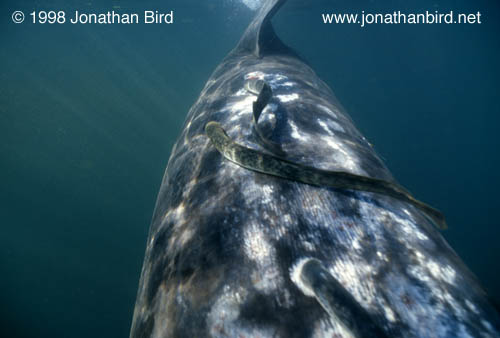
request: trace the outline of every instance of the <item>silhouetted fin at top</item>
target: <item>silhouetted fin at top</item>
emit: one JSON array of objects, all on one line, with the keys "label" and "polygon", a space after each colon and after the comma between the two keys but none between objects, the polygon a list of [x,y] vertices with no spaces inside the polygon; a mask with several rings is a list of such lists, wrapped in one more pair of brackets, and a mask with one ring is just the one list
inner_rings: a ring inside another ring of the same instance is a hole
[{"label": "silhouetted fin at top", "polygon": [[206,123],[205,131],[215,148],[227,159],[245,168],[262,173],[315,186],[371,192],[385,195],[410,204],[422,211],[427,218],[435,224],[437,228],[443,230],[447,228],[445,218],[441,212],[422,202],[416,199],[406,190],[402,187],[394,183],[383,180],[341,171],[332,171],[324,170],[292,162],[279,157],[242,146],[233,141],[227,134],[220,124],[214,121]]},{"label": "silhouetted fin at top", "polygon": [[275,33],[271,21],[272,18],[280,8],[287,0],[270,0],[264,2],[258,13],[250,24],[240,40],[237,46],[233,51],[233,53],[251,53],[257,56],[261,57],[267,54],[289,54],[297,56],[295,52],[294,52],[279,39]]}]

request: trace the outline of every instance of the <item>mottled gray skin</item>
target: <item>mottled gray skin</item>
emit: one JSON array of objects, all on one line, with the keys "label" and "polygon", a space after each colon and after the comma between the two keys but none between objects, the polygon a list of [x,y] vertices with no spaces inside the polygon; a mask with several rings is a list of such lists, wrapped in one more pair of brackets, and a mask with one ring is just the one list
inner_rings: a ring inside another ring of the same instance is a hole
[{"label": "mottled gray skin", "polygon": [[326,84],[319,79],[313,70],[286,48],[273,33],[269,19],[283,2],[272,0],[264,4],[238,45],[217,68],[188,114],[182,133],[173,149],[159,194],[148,240],[130,337],[345,337],[355,335],[328,313],[318,300],[335,296],[333,286],[322,288],[322,298],[301,277],[301,267],[308,258],[316,258],[331,275],[316,280],[335,280],[350,294],[360,307],[351,313],[362,313],[359,318],[350,318],[360,327],[366,313],[386,335],[397,337],[499,337],[499,318],[477,281],[436,230],[417,209],[405,203],[377,194],[317,187],[254,172],[227,160],[213,147],[203,129],[208,121],[218,121],[231,138],[240,144],[265,152],[252,126],[252,104],[258,97],[244,87],[248,79],[260,78],[272,86],[273,96],[259,120],[260,130],[273,142],[280,145],[288,160],[327,170],[338,170],[393,181],[393,177],[369,144],[359,132]]}]

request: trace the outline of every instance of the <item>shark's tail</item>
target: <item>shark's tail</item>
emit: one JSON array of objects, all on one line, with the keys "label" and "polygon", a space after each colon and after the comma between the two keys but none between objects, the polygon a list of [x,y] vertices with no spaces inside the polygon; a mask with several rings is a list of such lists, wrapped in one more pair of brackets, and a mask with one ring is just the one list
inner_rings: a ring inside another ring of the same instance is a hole
[{"label": "shark's tail", "polygon": [[286,1],[287,0],[269,0],[265,1],[255,17],[246,30],[234,51],[234,53],[252,53],[257,56],[261,57],[267,54],[278,54],[293,53],[289,47],[282,43],[275,33],[271,21],[272,18]]}]

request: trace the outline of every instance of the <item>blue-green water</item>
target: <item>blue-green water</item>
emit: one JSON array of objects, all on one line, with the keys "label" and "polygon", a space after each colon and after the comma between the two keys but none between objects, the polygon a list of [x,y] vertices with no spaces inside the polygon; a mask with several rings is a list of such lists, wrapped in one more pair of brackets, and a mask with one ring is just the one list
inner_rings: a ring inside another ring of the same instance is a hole
[{"label": "blue-green water", "polygon": [[[3,1],[0,5],[0,166],[2,177],[0,193],[1,222],[0,239],[0,337],[124,337],[128,335],[150,219],[165,166],[185,116],[214,68],[237,42],[254,13],[236,0],[145,1],[140,6],[131,1],[102,1],[98,3],[62,1]],[[499,83],[500,73],[500,4],[490,1],[364,1],[311,1],[307,3],[293,0],[276,16],[275,27],[282,40],[299,52],[334,91],[359,128],[383,158],[395,177],[418,198],[444,211],[450,228],[443,234],[496,301],[500,303],[500,260],[498,207],[500,144],[497,130],[500,123]],[[174,10],[175,20],[173,25],[33,25],[28,14],[35,9],[97,12],[110,10],[119,5],[121,11]],[[482,13],[481,25],[375,25],[362,28],[356,25],[323,25],[320,15],[324,12],[352,13],[362,11],[383,13],[398,10],[410,13],[428,11]],[[27,22],[15,25],[10,18],[15,9],[25,11]]]}]

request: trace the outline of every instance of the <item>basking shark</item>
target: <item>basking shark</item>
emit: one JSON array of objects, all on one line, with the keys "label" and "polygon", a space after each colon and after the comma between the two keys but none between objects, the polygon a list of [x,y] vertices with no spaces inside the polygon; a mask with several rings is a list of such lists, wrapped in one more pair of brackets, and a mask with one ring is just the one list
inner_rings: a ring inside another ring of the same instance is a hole
[{"label": "basking shark", "polygon": [[270,21],[285,0],[270,0],[264,2],[237,45],[216,69],[188,114],[181,134],[172,151],[159,193],[148,239],[130,337],[481,337],[499,337],[500,319],[477,280],[445,241],[437,228],[446,228],[446,221],[439,211],[418,200],[397,183],[387,168],[355,126],[330,89],[298,55],[277,37]]}]

